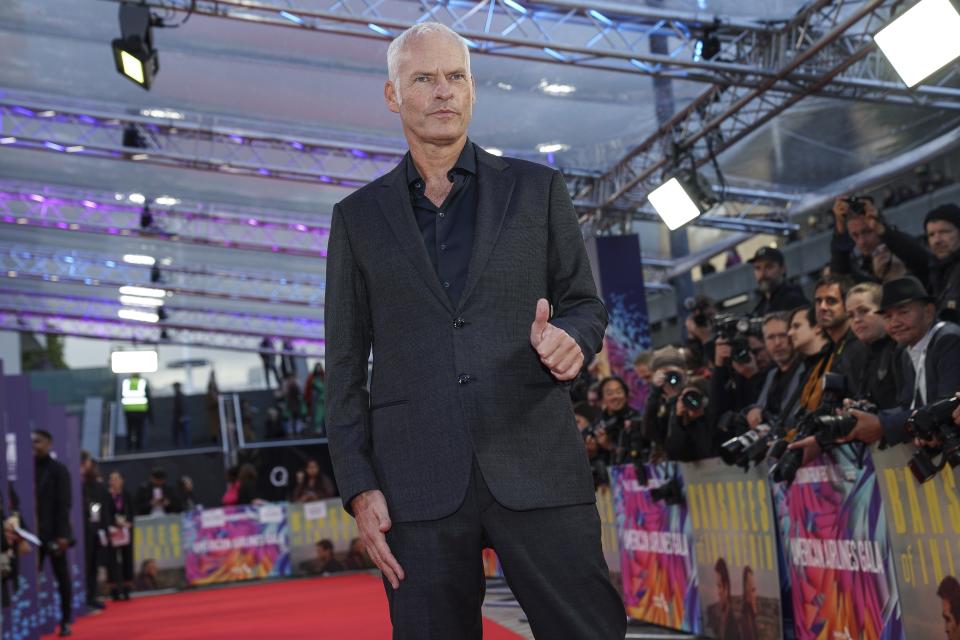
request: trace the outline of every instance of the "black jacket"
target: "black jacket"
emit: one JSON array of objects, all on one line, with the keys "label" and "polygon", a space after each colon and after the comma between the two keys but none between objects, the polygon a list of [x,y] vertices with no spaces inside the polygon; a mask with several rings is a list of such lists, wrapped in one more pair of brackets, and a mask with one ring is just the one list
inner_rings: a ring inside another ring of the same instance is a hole
[{"label": "black jacket", "polygon": [[758,291],[759,300],[751,315],[755,317],[761,317],[774,312],[788,312],[810,303],[800,286],[792,283],[785,282],[773,292],[769,299],[762,293]]},{"label": "black jacket", "polygon": [[868,348],[856,338],[852,331],[848,330],[838,343],[831,345],[833,356],[830,372],[842,374],[846,382],[847,397],[852,397],[853,393],[859,388],[866,373],[865,369],[868,358]]},{"label": "black jacket", "polygon": [[[960,388],[960,326],[948,322],[935,334],[928,347],[925,363],[926,375],[926,399],[928,404],[954,395]],[[913,365],[907,349],[901,348],[895,361],[894,372],[898,392],[897,407],[881,412],[880,419],[884,432],[884,441],[891,445],[905,442],[910,439],[906,429],[906,422],[912,412],[914,397],[915,375]]]},{"label": "black jacket", "polygon": [[[431,262],[413,212],[402,161],[393,171],[361,188],[334,207],[326,266],[327,426],[331,458],[345,506],[361,491],[382,490],[394,522],[438,519],[455,511],[464,499],[475,459],[494,497],[506,507],[518,510],[595,502],[593,481],[572,410],[568,386],[556,381],[530,344],[530,330],[539,297],[553,303],[551,323],[575,338],[588,364],[601,345],[608,316],[597,292],[574,207],[562,175],[544,165],[491,155],[476,147],[478,199],[475,237],[465,287],[454,307]],[[367,374],[371,347],[374,355],[372,376]]]},{"label": "black jacket", "polygon": [[834,232],[831,242],[831,255],[830,268],[832,274],[849,276],[855,283],[870,282],[880,283],[880,279],[875,274],[873,270],[873,259],[869,256],[854,256],[855,243],[848,233],[839,234]]},{"label": "black jacket", "polygon": [[105,529],[108,523],[105,516],[109,494],[103,482],[99,480],[87,480],[82,483],[82,493],[84,512],[84,521],[88,540],[99,530]]},{"label": "black jacket", "polygon": [[70,512],[72,504],[71,493],[71,480],[66,466],[49,456],[35,459],[35,473],[38,529],[38,536],[42,542],[48,542],[63,538],[74,541],[70,521]]},{"label": "black jacket", "polygon": [[932,255],[924,244],[909,235],[894,228],[886,228],[882,238],[892,253],[902,260],[906,267],[924,283],[930,293],[935,297],[940,318],[954,322],[960,321],[960,251],[955,252],[943,260],[938,259]]},{"label": "black jacket", "polygon": [[685,462],[692,462],[720,456],[720,447],[726,434],[713,427],[706,416],[697,419],[688,424],[684,425],[676,414],[675,404],[670,413],[664,450],[669,460]]},{"label": "black jacket", "polygon": [[123,516],[128,522],[133,523],[135,515],[134,504],[130,492],[125,489],[121,491],[122,504],[120,509],[117,508],[112,495],[108,492],[106,498],[107,501],[104,520],[106,526],[117,526],[117,516]]},{"label": "black jacket", "polygon": [[894,369],[896,362],[899,358],[901,349],[897,343],[887,336],[866,346],[867,358],[863,369],[864,373],[854,391],[852,398],[868,400],[882,410],[892,408],[897,405],[898,392]]}]

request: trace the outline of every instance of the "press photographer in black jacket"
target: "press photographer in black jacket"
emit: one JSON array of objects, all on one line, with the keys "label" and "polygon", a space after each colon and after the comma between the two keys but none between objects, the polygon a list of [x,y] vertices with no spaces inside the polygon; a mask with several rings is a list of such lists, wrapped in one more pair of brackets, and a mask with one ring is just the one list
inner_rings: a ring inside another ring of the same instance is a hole
[{"label": "press photographer in black jacket", "polygon": [[668,459],[676,461],[690,462],[718,456],[725,435],[709,423],[707,410],[709,403],[709,384],[704,378],[692,378],[684,384],[682,390],[671,407],[664,450]]}]

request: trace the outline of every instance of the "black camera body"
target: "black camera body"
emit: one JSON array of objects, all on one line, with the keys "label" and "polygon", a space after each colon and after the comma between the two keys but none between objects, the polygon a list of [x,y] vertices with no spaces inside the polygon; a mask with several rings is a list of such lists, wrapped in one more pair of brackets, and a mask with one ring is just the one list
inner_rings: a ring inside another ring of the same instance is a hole
[{"label": "black camera body", "polygon": [[751,353],[747,336],[762,336],[762,318],[753,318],[746,316],[738,316],[731,314],[724,314],[716,317],[714,321],[718,338],[728,342],[731,346],[731,359],[735,362],[742,364],[750,361]]},{"label": "black camera body", "polygon": [[[908,419],[906,427],[911,436],[920,440],[941,442],[938,447],[918,447],[908,464],[911,471],[919,483],[926,483],[948,464],[953,468],[960,466],[960,431],[953,425],[952,414],[960,404],[960,398],[952,397],[928,405],[919,409]],[[934,456],[941,455],[940,463],[934,462]]]},{"label": "black camera body", "polygon": [[743,433],[728,440],[721,445],[720,457],[725,464],[732,466],[738,466],[747,471],[752,464],[757,464],[766,458],[770,442],[773,438],[773,433],[769,428],[765,430],[750,429]]},{"label": "black camera body", "polygon": [[701,392],[693,390],[689,390],[682,397],[682,402],[685,407],[693,411],[702,410],[706,405],[706,397]]},{"label": "black camera body", "polygon": [[650,490],[650,498],[656,501],[663,501],[668,505],[680,505],[684,504],[685,500],[682,487],[677,477],[673,477],[658,487]]},{"label": "black camera body", "polygon": [[852,197],[844,198],[843,200],[849,207],[851,211],[854,215],[863,215],[865,212],[865,207],[864,200],[858,197],[854,196]]}]

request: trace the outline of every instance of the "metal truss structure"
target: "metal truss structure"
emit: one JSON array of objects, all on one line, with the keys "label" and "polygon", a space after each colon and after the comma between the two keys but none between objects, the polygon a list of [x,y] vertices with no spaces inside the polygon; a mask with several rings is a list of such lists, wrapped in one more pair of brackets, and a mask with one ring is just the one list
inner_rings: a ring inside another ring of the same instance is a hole
[{"label": "metal truss structure", "polygon": [[151,282],[150,267],[126,264],[116,256],[108,256],[76,251],[57,252],[46,246],[0,243],[0,277],[28,279],[114,288],[128,285],[161,288],[170,296],[185,296],[268,304],[282,304],[317,309],[322,306],[324,291],[323,280],[309,278],[300,274],[296,276],[260,271],[249,273],[224,269],[162,267],[160,282]]},{"label": "metal truss structure", "polygon": [[[176,204],[160,205],[152,198],[141,204],[130,203],[128,194],[107,193],[73,188],[0,181],[0,223],[23,225],[88,233],[133,237],[198,245],[261,251],[281,254],[325,258],[329,225],[307,224],[303,213],[271,211],[242,206],[176,200]],[[143,224],[145,210],[149,213],[148,225]]]},{"label": "metal truss structure", "polygon": [[[870,64],[869,57],[876,52],[872,34],[889,19],[889,11],[900,3],[895,0],[869,0],[856,2],[840,0],[836,2],[815,2],[784,28],[786,33],[794,33],[796,45],[786,65],[756,88],[721,85],[712,86],[675,115],[598,179],[583,197],[595,205],[594,216],[600,217],[612,207],[636,205],[644,201],[648,192],[660,184],[667,175],[682,168],[697,168],[715,160],[717,156],[806,96],[829,86],[846,72]],[[791,93],[780,90],[777,79],[787,79],[796,84],[797,91]]]},{"label": "metal truss structure", "polygon": [[[143,1],[174,22],[173,12],[190,13],[251,23],[384,40],[390,40],[406,28],[423,21],[443,21],[463,36],[473,52],[509,58],[655,76],[665,76],[720,85],[756,88],[767,85],[781,92],[806,94],[806,86],[823,72],[816,64],[798,66],[786,75],[779,72],[794,58],[811,27],[815,36],[817,24],[800,20],[769,22],[653,8],[632,4],[577,0],[339,0],[324,10],[300,7],[287,0],[147,0]],[[816,89],[819,95],[852,99],[927,105],[960,110],[960,89],[935,85],[906,90],[880,56],[874,56]],[[804,16],[827,10],[842,18],[844,10],[857,3],[816,0],[804,12]],[[666,54],[653,53],[649,46],[650,36],[667,36],[671,46]],[[852,53],[859,42],[847,43],[841,38],[837,44],[838,52]]]},{"label": "metal truss structure", "polygon": [[[270,316],[199,309],[166,304],[170,319],[156,325],[172,333],[180,331],[208,332],[212,330],[233,335],[261,339],[265,336],[286,340],[322,343],[323,322],[294,317]],[[0,287],[0,309],[10,312],[121,323],[116,312],[124,306],[114,299],[100,297],[54,294],[35,291]]]},{"label": "metal truss structure", "polygon": [[[251,352],[258,352],[261,336],[240,335],[215,328],[193,328],[187,327],[166,329],[157,325],[124,322],[118,319],[104,319],[84,317],[72,317],[58,313],[8,310],[0,308],[0,330],[63,335],[148,344],[162,344],[196,346]],[[322,341],[292,340],[292,350],[274,350],[277,353],[321,358],[324,352]]]},{"label": "metal truss structure", "polygon": [[[357,140],[336,140],[250,129],[250,123],[219,118],[208,123],[201,117],[178,113],[183,119],[175,120],[125,113],[121,105],[72,101],[47,97],[6,95],[0,99],[0,145],[46,152],[257,177],[353,187],[364,185],[393,167],[402,157],[405,150]],[[285,223],[239,207],[209,206],[193,203],[170,210],[154,207],[151,211],[167,220],[159,230],[182,241],[264,249],[287,253],[325,252],[326,227],[309,227],[298,221]],[[0,192],[0,200],[23,201],[17,194],[24,194],[35,212],[30,224],[42,210],[51,224],[84,230],[128,229],[128,234],[139,233],[133,218],[139,218],[141,210],[113,202],[107,194],[84,194],[78,191],[51,187],[48,202],[30,196],[48,197],[27,185],[13,185]],[[744,189],[731,189],[728,194],[735,216],[706,215],[694,221],[694,225],[755,233],[787,234],[799,227],[784,220],[789,196]],[[568,186],[582,215],[592,214],[597,204],[589,197],[601,176],[575,171],[566,171]],[[637,219],[660,220],[652,210],[628,202],[610,209]],[[133,140],[144,146],[132,147],[122,144]]]}]

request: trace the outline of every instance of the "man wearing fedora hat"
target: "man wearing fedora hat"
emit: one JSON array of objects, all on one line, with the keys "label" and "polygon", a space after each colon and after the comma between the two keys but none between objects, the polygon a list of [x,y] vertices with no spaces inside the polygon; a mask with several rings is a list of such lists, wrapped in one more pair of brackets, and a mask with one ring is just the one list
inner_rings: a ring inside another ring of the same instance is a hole
[{"label": "man wearing fedora hat", "polygon": [[849,437],[870,443],[882,438],[889,444],[897,444],[909,440],[905,427],[907,419],[914,409],[951,396],[960,388],[960,326],[948,321],[938,321],[935,301],[916,278],[906,277],[884,284],[880,311],[883,315],[887,333],[902,347],[899,357],[895,359],[893,369],[898,391],[897,407],[875,415],[854,410],[850,413],[858,418],[857,424]]}]

